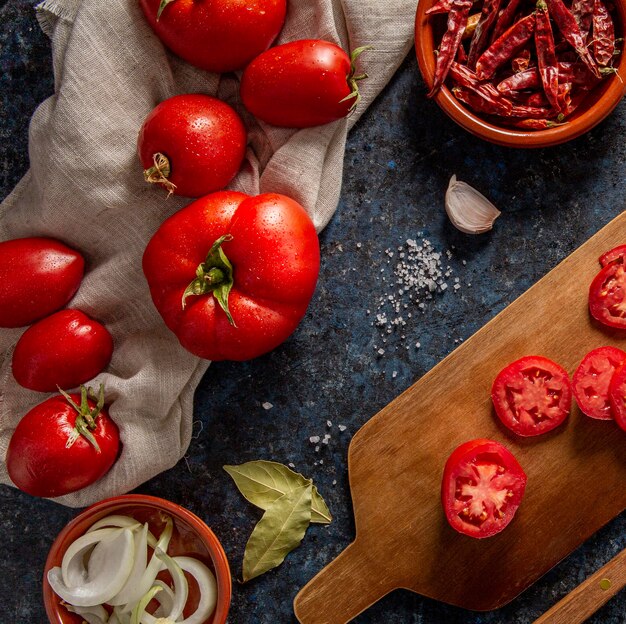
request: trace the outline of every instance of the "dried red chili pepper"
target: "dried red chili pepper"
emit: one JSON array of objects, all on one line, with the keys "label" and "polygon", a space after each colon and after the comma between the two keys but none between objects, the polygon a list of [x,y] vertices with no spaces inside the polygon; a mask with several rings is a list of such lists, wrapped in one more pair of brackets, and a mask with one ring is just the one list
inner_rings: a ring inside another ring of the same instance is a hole
[{"label": "dried red chili pepper", "polygon": [[593,14],[593,49],[596,62],[603,67],[607,66],[611,61],[615,51],[615,30],[613,21],[606,6],[602,0],[595,0]]},{"label": "dried red chili pepper", "polygon": [[491,39],[491,43],[497,40],[511,25],[513,21],[522,0],[511,0],[503,10],[499,13]]},{"label": "dried red chili pepper", "polygon": [[543,91],[537,91],[533,92],[511,92],[507,94],[507,97],[513,101],[517,105],[522,105],[534,107],[540,107],[549,108],[550,105]]},{"label": "dried red chili pepper", "polygon": [[526,70],[529,68],[531,59],[531,54],[530,50],[526,48],[519,53],[512,61],[512,70],[515,74]]},{"label": "dried red chili pepper", "polygon": [[454,60],[458,49],[460,45],[463,32],[466,25],[469,12],[472,5],[472,0],[452,0],[450,12],[448,13],[447,30],[443,37],[439,48],[439,52],[436,62],[435,74],[433,86],[427,97],[433,97],[441,87],[448,73],[450,66]]},{"label": "dried red chili pepper", "polygon": [[513,107],[510,102],[505,101],[503,98],[498,98],[481,91],[459,86],[453,87],[452,91],[456,98],[470,107],[476,112],[493,115],[505,116],[509,114]]},{"label": "dried red chili pepper", "polygon": [[586,47],[586,42],[571,11],[567,8],[561,0],[546,0],[550,15],[555,22],[562,35],[574,48],[581,59],[593,74],[600,78],[599,71],[595,61]]},{"label": "dried red chili pepper", "polygon": [[426,15],[430,15],[448,13],[452,8],[452,0],[440,0],[425,12]]},{"label": "dried red chili pepper", "polygon": [[566,110],[570,106],[571,102],[571,97],[572,83],[568,82],[559,84],[557,96],[559,104],[559,110]]},{"label": "dried red chili pepper", "polygon": [[[599,80],[592,74],[591,74],[586,66],[580,63],[564,62],[559,62],[557,66],[559,73],[559,83],[572,83],[578,86],[590,88],[596,85]],[[529,68],[529,69],[509,77],[500,82],[497,86],[497,90],[502,93],[506,93],[512,91],[535,89],[542,86],[538,68]]]},{"label": "dried red chili pepper", "polygon": [[538,63],[539,73],[546,96],[550,104],[556,111],[560,111],[560,104],[558,98],[559,73],[558,71],[554,40],[547,5],[544,0],[538,0],[536,7],[536,18],[535,41]]},{"label": "dried red chili pepper", "polygon": [[477,25],[480,19],[481,13],[476,13],[469,16],[467,22],[463,35],[462,39],[468,39],[473,36]]},{"label": "dried red chili pepper", "polygon": [[501,0],[484,0],[479,22],[476,26],[470,45],[468,56],[468,66],[473,70],[480,55],[486,48],[489,42],[489,36],[500,10]]},{"label": "dried red chili pepper", "polygon": [[481,55],[476,64],[476,73],[479,79],[484,80],[490,78],[500,66],[510,59],[532,36],[534,31],[536,22],[534,12],[526,17],[520,20],[513,25]]},{"label": "dried red chili pepper", "polygon": [[516,127],[527,129],[540,130],[553,128],[564,124],[555,121],[543,118],[544,119],[525,119],[514,122],[512,125]]},{"label": "dried red chili pepper", "polygon": [[459,45],[456,56],[456,58],[455,62],[462,63],[466,63],[467,61],[467,54],[463,45]]},{"label": "dried red chili pepper", "polygon": [[571,11],[578,25],[582,35],[586,40],[590,32],[594,10],[594,0],[573,0],[571,7]]}]

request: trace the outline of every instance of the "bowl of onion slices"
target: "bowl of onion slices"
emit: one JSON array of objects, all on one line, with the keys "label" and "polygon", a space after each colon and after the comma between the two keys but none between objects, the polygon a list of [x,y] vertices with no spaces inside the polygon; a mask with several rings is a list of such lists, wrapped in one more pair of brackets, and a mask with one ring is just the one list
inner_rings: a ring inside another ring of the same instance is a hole
[{"label": "bowl of onion slices", "polygon": [[102,501],[88,508],[67,525],[53,543],[45,567],[43,585],[45,608],[51,624],[193,624],[225,624],[231,600],[231,575],[223,548],[214,534],[200,519],[189,511],[166,500],[145,495],[126,495]]}]

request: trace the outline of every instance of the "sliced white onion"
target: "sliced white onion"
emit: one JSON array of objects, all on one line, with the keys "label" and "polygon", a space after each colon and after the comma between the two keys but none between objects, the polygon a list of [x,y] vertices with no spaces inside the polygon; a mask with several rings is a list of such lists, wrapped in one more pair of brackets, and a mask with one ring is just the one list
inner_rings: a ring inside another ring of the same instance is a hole
[{"label": "sliced white onion", "polygon": [[[174,592],[165,582],[157,579],[154,584],[161,587],[164,590],[156,595],[156,599],[159,603],[159,606],[154,614],[155,620],[156,622],[160,619],[165,619],[166,614],[171,612],[174,602]],[[149,618],[147,618],[145,623],[149,624]]]},{"label": "sliced white onion", "polygon": [[[174,602],[170,611],[166,618],[176,622],[182,613],[188,598],[188,582],[180,565],[171,557],[161,550],[157,549],[155,552],[158,558],[164,562],[172,578],[174,585]],[[149,624],[147,621],[145,624]]]},{"label": "sliced white onion", "polygon": [[[142,525],[136,520],[131,517],[122,515],[115,515],[115,514],[103,518],[95,523],[88,529],[87,533],[89,533],[104,527],[131,528],[131,530],[135,530],[141,528]],[[148,544],[151,548],[155,548],[157,541],[154,535],[148,530]]]},{"label": "sliced white onion", "polygon": [[107,611],[100,605],[88,607],[77,607],[66,603],[64,605],[67,610],[78,615],[89,624],[111,624],[109,618]]},{"label": "sliced white onion", "polygon": [[[73,555],[67,560],[67,552],[63,560],[63,565],[66,569],[66,575],[63,574],[63,568],[55,567],[48,572],[48,581],[53,590],[66,602],[75,606],[96,606],[107,602],[121,590],[128,578],[133,566],[133,533],[128,529],[111,529],[115,534],[112,538],[109,534],[98,542],[96,561],[92,563],[96,549],[90,559],[88,571],[85,575],[84,582],[79,585],[67,586],[65,579],[74,580],[78,578],[80,569],[84,570],[84,565],[81,561],[79,566],[70,563],[76,560],[77,553],[83,554],[91,544],[87,546],[83,543],[82,547],[72,549],[73,544],[68,550],[72,550]],[[84,536],[97,537],[98,531]],[[68,568],[75,571],[68,574]],[[100,531],[109,531],[107,528]]]},{"label": "sliced white onion", "polygon": [[155,585],[142,597],[133,609],[131,617],[130,624],[141,624],[142,617],[145,613],[145,609],[150,602],[155,596],[159,592],[163,589],[159,586]]},{"label": "sliced white onion", "polygon": [[[173,533],[173,521],[168,516],[166,525],[159,538],[155,546],[155,552],[152,556],[136,588],[134,595],[141,597],[145,595],[155,584],[155,579],[158,574],[164,567],[163,563],[156,555],[156,551],[159,550],[166,552]],[[122,610],[126,612],[134,610],[134,602],[126,605]]]},{"label": "sliced white onion", "polygon": [[179,556],[173,558],[183,570],[192,575],[198,583],[200,594],[200,598],[198,606],[195,612],[187,618],[182,620],[180,624],[203,624],[213,612],[215,608],[217,600],[217,585],[215,577],[210,569],[203,563],[195,558],[183,556]]},{"label": "sliced white onion", "polygon": [[145,523],[141,532],[134,535],[134,562],[133,567],[126,583],[120,592],[107,602],[112,606],[123,605],[136,602],[141,598],[141,594],[137,591],[140,582],[147,568],[147,542],[148,524]]}]

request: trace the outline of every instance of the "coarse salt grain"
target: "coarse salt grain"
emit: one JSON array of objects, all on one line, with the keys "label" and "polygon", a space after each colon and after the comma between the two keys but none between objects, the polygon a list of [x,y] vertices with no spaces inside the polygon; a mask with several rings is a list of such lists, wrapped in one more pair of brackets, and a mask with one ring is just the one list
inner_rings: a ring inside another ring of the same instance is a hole
[{"label": "coarse salt grain", "polygon": [[339,426],[338,424],[338,428],[340,432],[343,432],[348,428],[344,425],[340,424]]},{"label": "coarse salt grain", "polygon": [[318,435],[314,436],[311,436],[309,439],[310,443],[315,444],[319,443],[320,439],[320,436],[316,436]]},{"label": "coarse salt grain", "polygon": [[262,405],[263,409],[268,410],[272,409],[273,408],[273,404],[269,402],[263,402]]}]

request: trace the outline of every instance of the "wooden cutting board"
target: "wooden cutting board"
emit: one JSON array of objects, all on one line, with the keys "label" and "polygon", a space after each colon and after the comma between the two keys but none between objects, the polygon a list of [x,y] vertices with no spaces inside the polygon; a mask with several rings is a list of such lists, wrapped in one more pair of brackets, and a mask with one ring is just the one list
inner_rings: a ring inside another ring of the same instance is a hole
[{"label": "wooden cutting board", "polygon": [[[362,427],[350,443],[348,458],[357,539],[300,591],[294,602],[295,613],[301,624],[344,624],[395,588],[407,588],[428,597],[473,610],[493,610],[508,603],[626,507],[626,434],[612,422],[588,419],[574,406],[567,423],[553,432],[534,438],[519,438],[499,424],[490,401],[490,387],[497,373],[510,362],[528,354],[544,355],[563,365],[571,374],[587,351],[606,344],[626,348],[626,333],[604,328],[591,319],[587,307],[589,284],[600,268],[597,259],[601,253],[626,241],[626,215],[625,211]],[[525,497],[514,520],[502,533],[482,541],[457,534],[446,522],[440,502],[440,484],[445,461],[457,445],[479,436],[494,439],[510,448],[529,476]]]}]

